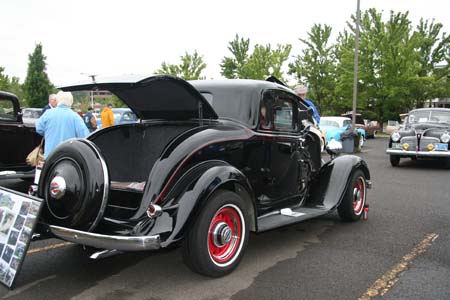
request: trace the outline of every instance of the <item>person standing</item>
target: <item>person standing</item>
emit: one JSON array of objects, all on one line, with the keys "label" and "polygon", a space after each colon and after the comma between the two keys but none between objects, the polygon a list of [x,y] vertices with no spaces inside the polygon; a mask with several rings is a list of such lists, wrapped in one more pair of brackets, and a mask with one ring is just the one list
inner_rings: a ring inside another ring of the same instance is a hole
[{"label": "person standing", "polygon": [[90,132],[92,132],[96,130],[97,128],[97,124],[96,119],[93,113],[93,109],[92,107],[88,107],[88,109],[85,115],[84,116],[84,120],[85,124],[89,131]]},{"label": "person standing", "polygon": [[49,95],[48,104],[43,107],[42,110],[42,114],[40,115],[43,115],[48,109],[52,109],[56,107],[57,105],[56,99],[56,95],[55,94],[51,94]]},{"label": "person standing", "polygon": [[112,111],[112,104],[108,102],[107,106],[105,106],[101,113],[101,118],[102,128],[104,128],[109,127],[114,125],[114,115]]},{"label": "person standing", "polygon": [[318,125],[320,122],[320,116],[316,107],[312,101],[308,99],[307,100],[307,96],[308,88],[303,85],[297,85],[294,89],[295,93],[310,107],[312,108],[314,113],[314,117]]},{"label": "person standing", "polygon": [[56,94],[56,100],[57,104],[56,108],[49,110],[39,118],[36,124],[36,129],[37,133],[43,136],[45,140],[44,153],[44,159],[47,159],[53,150],[61,143],[72,138],[83,138],[87,136],[89,132],[84,123],[77,113],[72,110],[71,107],[73,103],[73,95],[69,92],[63,92],[61,91]]}]

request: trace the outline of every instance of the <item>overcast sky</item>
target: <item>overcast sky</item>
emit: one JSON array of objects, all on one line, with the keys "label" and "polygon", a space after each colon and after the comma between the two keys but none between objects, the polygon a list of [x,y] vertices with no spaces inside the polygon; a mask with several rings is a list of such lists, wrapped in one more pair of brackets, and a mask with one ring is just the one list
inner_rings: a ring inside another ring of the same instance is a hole
[{"label": "overcast sky", "polygon": [[[111,0],[79,0],[75,1],[55,0],[0,0],[0,66],[5,67],[6,75],[19,77],[22,83],[25,78],[29,54],[34,50],[36,43],[42,43],[47,65],[47,72],[52,83],[59,85],[88,79],[80,73],[110,76],[129,74],[150,74],[161,66],[162,61],[178,64],[180,56],[186,52],[193,53],[196,49],[208,65],[202,74],[210,78],[220,78],[220,63],[222,58],[229,55],[228,44],[236,34],[250,39],[251,50],[255,44],[292,44],[291,57],[300,54],[302,45],[298,38],[304,38],[314,23],[331,24],[335,35],[344,28],[351,15],[356,11],[356,0],[320,0],[304,1],[296,0],[260,1],[230,0],[224,1],[204,0],[165,1]],[[373,7],[388,17],[390,11],[401,12],[409,11],[410,20],[416,25],[421,17],[442,23],[446,32],[450,32],[450,0],[361,0],[361,11]]]}]

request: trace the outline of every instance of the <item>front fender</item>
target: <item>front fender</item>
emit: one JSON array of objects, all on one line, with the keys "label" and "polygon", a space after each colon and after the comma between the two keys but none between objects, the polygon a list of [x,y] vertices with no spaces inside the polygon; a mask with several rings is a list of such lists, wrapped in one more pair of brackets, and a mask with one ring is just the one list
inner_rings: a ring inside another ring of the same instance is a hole
[{"label": "front fender", "polygon": [[[171,214],[174,224],[170,236],[161,243],[162,247],[166,247],[170,244],[183,238],[185,234],[196,217],[213,193],[222,188],[234,191],[240,195],[247,204],[249,210],[249,214],[252,218],[251,222],[255,223],[255,205],[253,191],[247,179],[243,173],[234,167],[223,162],[214,161],[212,162],[204,162],[200,168],[208,167],[200,175],[196,175],[199,167],[193,168],[179,180],[174,189],[180,191],[179,195],[175,195],[171,192],[169,193],[171,200],[164,205],[163,210],[175,208]],[[191,180],[184,180],[189,177]]]},{"label": "front fender", "polygon": [[341,202],[346,191],[350,179],[355,170],[360,169],[364,172],[367,180],[370,180],[370,173],[367,165],[365,161],[359,157],[354,155],[345,155],[337,157],[336,159],[330,161],[323,165],[316,180],[312,183],[309,195],[306,202],[312,206],[319,206],[325,208],[330,211],[334,210]]}]

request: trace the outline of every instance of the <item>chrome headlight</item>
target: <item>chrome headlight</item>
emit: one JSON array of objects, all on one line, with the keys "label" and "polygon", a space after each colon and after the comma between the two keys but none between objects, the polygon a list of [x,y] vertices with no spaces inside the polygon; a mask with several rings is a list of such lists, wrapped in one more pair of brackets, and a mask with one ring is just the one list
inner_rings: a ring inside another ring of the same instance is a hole
[{"label": "chrome headlight", "polygon": [[448,143],[450,140],[450,135],[447,133],[443,133],[440,137],[441,142],[446,143]]},{"label": "chrome headlight", "polygon": [[400,140],[401,136],[399,132],[394,132],[391,136],[392,141],[394,142],[398,142]]}]

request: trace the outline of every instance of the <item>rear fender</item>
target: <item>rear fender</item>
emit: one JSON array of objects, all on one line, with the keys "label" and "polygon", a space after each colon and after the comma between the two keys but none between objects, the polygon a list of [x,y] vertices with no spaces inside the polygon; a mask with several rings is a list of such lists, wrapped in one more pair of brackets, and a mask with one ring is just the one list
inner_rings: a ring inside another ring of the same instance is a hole
[{"label": "rear fender", "polygon": [[309,195],[307,201],[308,205],[324,207],[330,211],[336,209],[342,200],[347,188],[352,175],[357,169],[361,169],[364,173],[367,180],[370,180],[370,173],[368,168],[366,162],[359,157],[354,155],[343,155],[345,156],[340,156],[333,160],[323,165],[316,180],[312,183]]},{"label": "rear fender", "polygon": [[[170,244],[183,238],[185,234],[203,207],[214,193],[220,189],[226,189],[237,193],[245,203],[250,219],[250,228],[254,228],[256,222],[255,205],[253,192],[247,179],[243,173],[234,167],[222,162],[212,161],[202,163],[202,167],[209,166],[200,175],[196,175],[199,167],[193,168],[180,179],[173,190],[183,191],[176,196],[170,191],[167,198],[171,199],[163,206],[163,210],[173,210],[173,213],[168,213],[172,216],[173,224],[173,229],[169,237],[161,243],[161,247],[166,247]],[[188,185],[183,183],[183,178],[190,178]]]}]

